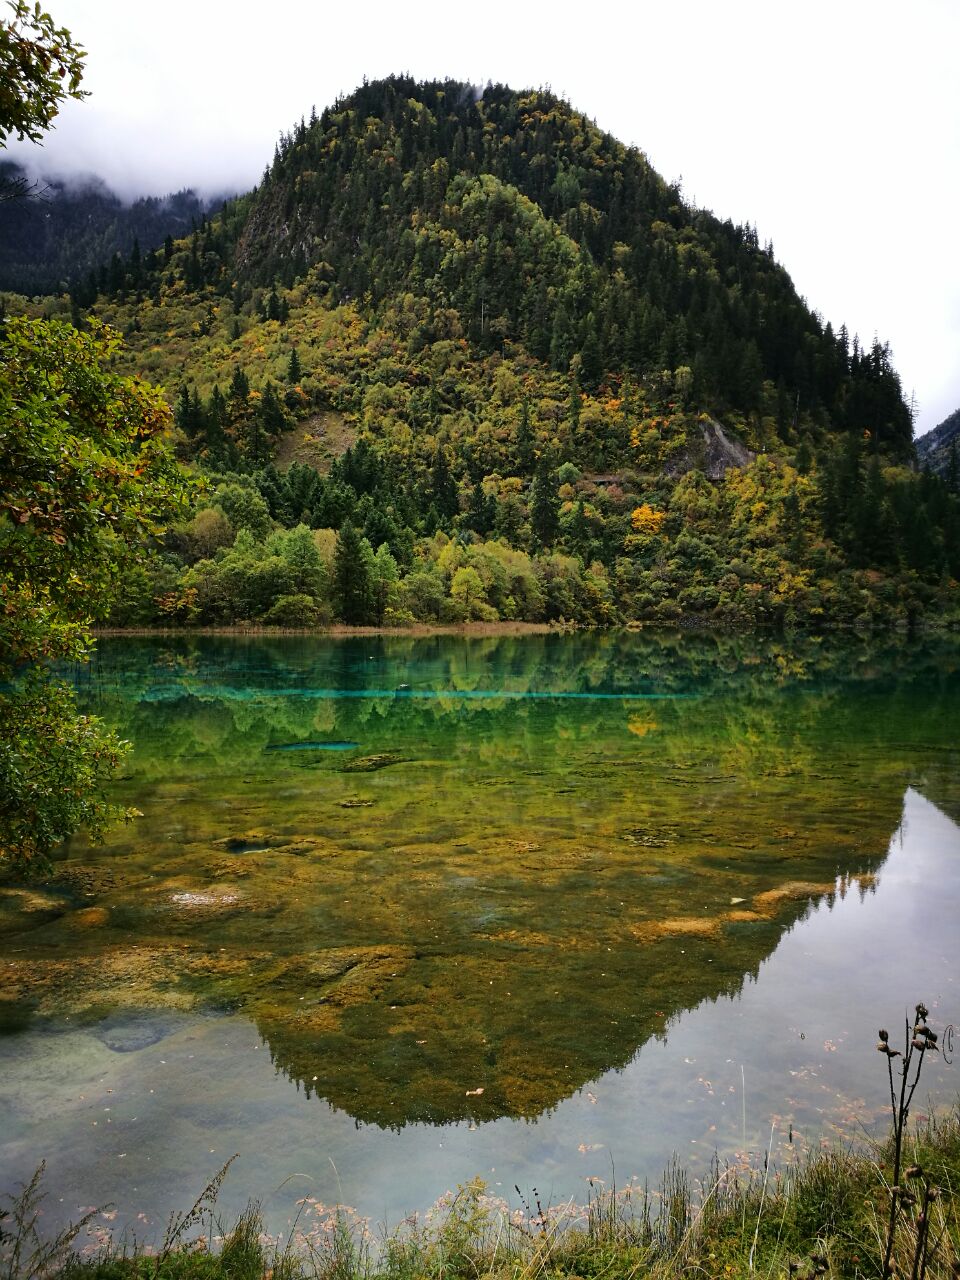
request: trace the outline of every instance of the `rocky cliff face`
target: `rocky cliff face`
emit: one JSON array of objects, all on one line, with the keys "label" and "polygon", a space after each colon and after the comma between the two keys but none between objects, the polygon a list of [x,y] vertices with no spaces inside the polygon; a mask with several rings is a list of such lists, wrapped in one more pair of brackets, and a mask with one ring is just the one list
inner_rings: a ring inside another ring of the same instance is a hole
[{"label": "rocky cliff face", "polygon": [[916,444],[917,457],[921,466],[928,466],[932,470],[941,474],[946,474],[951,465],[951,453],[960,455],[960,409],[957,409],[935,428],[917,439]]}]

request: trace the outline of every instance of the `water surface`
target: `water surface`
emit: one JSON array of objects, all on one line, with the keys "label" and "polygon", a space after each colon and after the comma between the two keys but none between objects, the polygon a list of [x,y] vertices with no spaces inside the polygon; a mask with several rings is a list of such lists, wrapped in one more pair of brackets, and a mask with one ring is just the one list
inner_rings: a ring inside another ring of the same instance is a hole
[{"label": "water surface", "polygon": [[[225,1157],[241,1152],[224,1193],[228,1208],[256,1195],[280,1230],[298,1194],[343,1201],[392,1222],[478,1172],[505,1191],[516,1182],[555,1197],[584,1196],[586,1176],[657,1177],[674,1149],[700,1169],[715,1149],[731,1155],[777,1146],[783,1157],[882,1114],[883,1078],[871,1053],[876,1031],[922,995],[941,1022],[960,1021],[954,976],[960,884],[960,655],[956,642],[771,641],[645,633],[491,638],[106,641],[78,681],[83,700],[135,742],[115,795],[144,814],[97,850],[75,841],[44,890],[0,889],[0,1026],[0,1191],[48,1160],[52,1215],[111,1199],[120,1224],[182,1208]],[[957,1074],[937,1063],[929,1083],[951,1097]]]}]

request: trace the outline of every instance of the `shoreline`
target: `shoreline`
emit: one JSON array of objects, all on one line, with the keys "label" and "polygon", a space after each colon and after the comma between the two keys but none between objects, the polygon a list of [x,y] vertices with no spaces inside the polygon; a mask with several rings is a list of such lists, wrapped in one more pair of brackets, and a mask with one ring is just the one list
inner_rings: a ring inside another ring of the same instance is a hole
[{"label": "shoreline", "polygon": [[255,623],[194,626],[176,626],[92,627],[90,633],[94,638],[251,637],[259,638],[282,637],[345,638],[379,637],[428,638],[435,636],[488,637],[513,637],[572,634],[587,631],[597,633],[663,631],[667,632],[696,631],[743,635],[826,636],[855,635],[860,636],[960,633],[960,624],[951,619],[921,619],[909,626],[905,621],[882,627],[823,625],[816,628],[747,625],[703,616],[689,615],[673,619],[634,621],[609,625],[586,625],[573,622],[481,621],[452,624],[436,623],[417,623],[400,626],[355,626],[337,624],[315,627],[279,627]]},{"label": "shoreline", "polygon": [[454,624],[426,623],[394,627],[356,626],[337,624],[320,627],[279,627],[256,624],[240,624],[192,627],[113,627],[91,628],[94,638],[199,636],[206,637],[253,637],[292,636],[341,638],[387,636],[428,638],[435,635],[490,636],[508,636],[564,634],[587,629],[574,624],[497,621]]}]

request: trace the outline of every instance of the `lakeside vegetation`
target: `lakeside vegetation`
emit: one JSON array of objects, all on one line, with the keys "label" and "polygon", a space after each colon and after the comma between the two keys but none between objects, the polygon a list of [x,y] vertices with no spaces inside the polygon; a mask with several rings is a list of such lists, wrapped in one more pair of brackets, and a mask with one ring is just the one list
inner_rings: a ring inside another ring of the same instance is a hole
[{"label": "lakeside vegetation", "polygon": [[266,1236],[256,1203],[231,1227],[220,1224],[215,1210],[220,1174],[190,1209],[172,1219],[163,1243],[112,1238],[96,1214],[52,1240],[44,1239],[34,1216],[43,1190],[39,1178],[21,1195],[19,1213],[0,1221],[8,1234],[0,1243],[0,1263],[8,1280],[311,1280],[533,1280],[695,1276],[724,1277],[872,1278],[885,1275],[946,1280],[957,1275],[960,1241],[956,1196],[960,1180],[960,1111],[924,1121],[904,1148],[910,1201],[894,1237],[889,1269],[883,1264],[889,1228],[889,1180],[894,1158],[893,1144],[819,1151],[783,1169],[762,1162],[715,1163],[708,1178],[694,1182],[678,1163],[666,1170],[659,1187],[594,1181],[586,1204],[542,1204],[535,1188],[509,1204],[477,1179],[444,1197],[426,1215],[413,1215],[397,1228],[377,1230],[350,1208],[303,1199],[287,1237]]}]

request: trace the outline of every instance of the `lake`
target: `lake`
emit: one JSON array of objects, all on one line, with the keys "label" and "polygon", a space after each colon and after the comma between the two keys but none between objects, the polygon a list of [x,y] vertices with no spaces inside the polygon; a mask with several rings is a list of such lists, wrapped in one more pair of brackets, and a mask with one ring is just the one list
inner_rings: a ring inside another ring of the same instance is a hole
[{"label": "lake", "polygon": [[[270,1231],[284,1232],[301,1197],[349,1204],[376,1223],[395,1223],[476,1174],[515,1205],[514,1183],[553,1202],[586,1198],[588,1178],[656,1181],[674,1152],[697,1175],[714,1156],[756,1163],[768,1149],[780,1164],[883,1123],[886,1073],[874,1048],[878,1026],[896,1027],[922,997],[936,1029],[960,1019],[960,639],[948,637],[820,640],[647,632],[517,636],[103,639],[93,664],[74,674],[82,703],[135,743],[113,793],[143,813],[96,849],[74,840],[43,887],[0,887],[0,1192],[13,1190],[45,1158],[50,1225],[110,1201],[104,1224],[151,1239],[234,1151],[240,1153],[220,1194],[225,1213],[261,1199]],[[955,1098],[959,1067],[936,1057],[923,1068],[929,1106]]]}]

